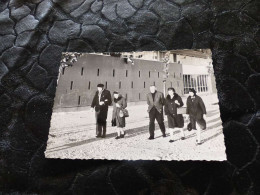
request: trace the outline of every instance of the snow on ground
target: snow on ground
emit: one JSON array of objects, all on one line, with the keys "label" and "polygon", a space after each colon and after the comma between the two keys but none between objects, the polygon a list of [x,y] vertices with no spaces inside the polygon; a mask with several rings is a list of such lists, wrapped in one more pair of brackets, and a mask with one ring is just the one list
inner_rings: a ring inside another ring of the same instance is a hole
[{"label": "snow on ground", "polygon": [[[109,108],[107,134],[106,138],[95,138],[96,131],[95,124],[95,114],[89,110],[73,112],[66,112],[53,113],[47,148],[44,155],[48,158],[77,159],[107,159],[130,160],[212,160],[221,161],[226,160],[226,155],[225,151],[224,138],[222,130],[222,123],[220,118],[218,102],[216,95],[202,96],[207,108],[207,129],[202,131],[201,135],[202,141],[202,145],[195,146],[196,134],[195,130],[189,131],[185,128],[186,140],[181,140],[180,132],[175,131],[175,142],[169,143],[170,136],[163,138],[156,121],[155,140],[148,140],[149,134],[148,126],[149,120],[146,104],[138,105],[130,105],[128,108],[130,116],[126,120],[126,135],[124,139],[115,140],[116,134],[116,128],[111,127],[111,122],[112,107]],[[167,122],[165,119],[165,124],[167,128]],[[186,98],[183,98],[185,103]],[[185,127],[188,125],[185,122]]]}]

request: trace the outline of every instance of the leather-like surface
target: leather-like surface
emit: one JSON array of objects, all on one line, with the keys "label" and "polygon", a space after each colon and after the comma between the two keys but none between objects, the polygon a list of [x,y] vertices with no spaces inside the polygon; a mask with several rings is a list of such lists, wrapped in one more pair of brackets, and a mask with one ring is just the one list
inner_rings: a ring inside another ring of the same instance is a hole
[{"label": "leather-like surface", "polygon": [[[258,193],[260,186],[260,157],[259,153],[260,129],[260,65],[259,46],[260,42],[259,19],[259,1],[255,0],[105,0],[31,0],[27,1],[17,0],[1,0],[0,5],[0,150],[0,191],[33,193],[118,194],[152,193],[157,194],[203,194]],[[91,52],[114,51],[188,49],[199,49],[208,48],[212,49],[221,115],[223,121],[227,158],[228,162],[201,162],[111,161],[52,160],[43,158],[47,140],[61,52],[66,51]]]}]

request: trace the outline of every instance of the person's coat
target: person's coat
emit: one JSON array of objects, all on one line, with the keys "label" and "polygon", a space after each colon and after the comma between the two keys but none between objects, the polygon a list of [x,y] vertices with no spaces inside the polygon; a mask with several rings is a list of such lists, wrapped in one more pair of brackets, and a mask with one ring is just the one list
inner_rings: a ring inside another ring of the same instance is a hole
[{"label": "person's coat", "polygon": [[156,91],[155,96],[153,101],[152,93],[148,93],[147,96],[148,112],[149,113],[153,107],[154,106],[158,111],[158,112],[162,113],[163,111],[163,107],[165,102],[164,95],[162,92]]},{"label": "person's coat", "polygon": [[[177,115],[177,108],[179,108],[183,106],[184,105],[181,97],[176,93],[174,93],[174,95],[172,99],[171,99],[170,95],[167,95],[166,99],[165,97],[165,105],[164,109],[165,111],[165,115]],[[176,99],[178,101],[179,105],[175,103]]]},{"label": "person's coat", "polygon": [[107,120],[108,106],[110,106],[112,104],[111,95],[110,91],[109,91],[105,89],[104,89],[101,94],[100,101],[103,101],[104,103],[103,105],[99,105],[99,93],[98,91],[96,92],[91,105],[92,108],[95,108],[95,111],[99,113],[98,116],[98,118]]},{"label": "person's coat", "polygon": [[187,99],[187,105],[186,114],[190,115],[190,117],[192,117],[196,119],[197,120],[203,119],[203,114],[206,114],[206,108],[204,103],[201,97],[200,97],[196,95],[193,101],[192,100],[191,96],[190,95]]},{"label": "person's coat", "polygon": [[[119,116],[120,110],[125,109],[127,106],[127,102],[125,98],[121,95],[119,95],[119,96],[116,100],[114,97],[113,104],[112,123],[112,126],[125,127],[126,123],[125,121],[125,117],[121,117]],[[117,102],[120,106],[120,108],[115,106]]]}]

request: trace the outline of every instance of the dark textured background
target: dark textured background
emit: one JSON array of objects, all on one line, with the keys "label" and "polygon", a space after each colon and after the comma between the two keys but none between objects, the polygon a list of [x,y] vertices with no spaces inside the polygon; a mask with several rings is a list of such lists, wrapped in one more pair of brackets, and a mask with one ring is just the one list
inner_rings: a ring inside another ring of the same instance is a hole
[{"label": "dark textured background", "polygon": [[[0,192],[53,193],[98,194],[102,193],[127,194],[141,193],[166,194],[237,194],[259,194],[260,182],[260,157],[259,152],[260,130],[260,65],[259,46],[260,42],[259,19],[259,0],[118,0],[51,0],[13,0],[9,1],[0,0],[0,120]],[[220,103],[221,117],[223,121],[225,139],[228,162],[200,162],[106,161],[50,160],[43,158],[47,140],[60,57],[62,51],[76,51],[85,52],[182,49],[211,48],[213,53],[213,61]]]}]

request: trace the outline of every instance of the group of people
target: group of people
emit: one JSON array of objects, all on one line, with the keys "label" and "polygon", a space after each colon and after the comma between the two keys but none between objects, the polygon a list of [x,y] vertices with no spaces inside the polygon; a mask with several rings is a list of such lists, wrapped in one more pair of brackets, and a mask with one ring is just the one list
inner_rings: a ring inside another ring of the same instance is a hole
[{"label": "group of people", "polygon": [[106,89],[104,89],[104,85],[102,84],[98,84],[97,87],[98,90],[96,92],[91,105],[93,111],[94,109],[95,111],[96,123],[96,137],[99,138],[105,138],[106,136],[107,120],[108,108],[112,103],[113,105],[112,121],[112,126],[117,127],[117,134],[116,139],[123,138],[124,138],[125,134],[125,133],[124,129],[126,124],[125,120],[125,116],[122,116],[122,112],[121,111],[127,107],[127,102],[125,97],[124,97],[116,91],[114,91],[113,96],[113,100],[112,100],[110,91]]},{"label": "group of people", "polygon": [[[184,121],[183,114],[179,113],[178,109],[184,105],[182,99],[175,91],[172,87],[168,88],[168,93],[165,98],[163,93],[158,91],[157,90],[155,85],[150,85],[150,91],[147,95],[147,99],[149,119],[149,140],[154,140],[155,123],[155,119],[158,123],[163,137],[166,137],[166,130],[164,122],[164,114],[167,115],[168,123],[168,129],[170,133],[170,138],[169,142],[174,142],[174,131],[178,129],[181,133],[181,140],[185,140],[184,125]],[[126,98],[122,96],[119,92],[115,91],[113,93],[113,100],[111,97],[111,92],[105,89],[103,84],[97,84],[97,91],[93,99],[91,106],[94,111],[95,109],[96,123],[96,137],[100,137],[105,138],[106,134],[108,106],[113,104],[112,126],[117,127],[117,134],[116,139],[124,138],[125,134],[124,129],[126,125],[125,117],[122,113],[122,110],[127,108],[127,102]],[[186,113],[189,117],[190,121],[187,127],[190,130],[196,130],[197,137],[196,142],[197,145],[201,144],[201,130],[206,129],[206,123],[205,119],[206,115],[206,108],[202,98],[197,95],[195,89],[190,89],[186,104],[187,106]]]}]

